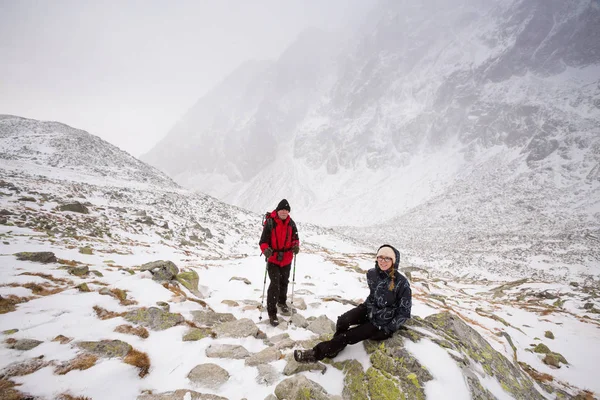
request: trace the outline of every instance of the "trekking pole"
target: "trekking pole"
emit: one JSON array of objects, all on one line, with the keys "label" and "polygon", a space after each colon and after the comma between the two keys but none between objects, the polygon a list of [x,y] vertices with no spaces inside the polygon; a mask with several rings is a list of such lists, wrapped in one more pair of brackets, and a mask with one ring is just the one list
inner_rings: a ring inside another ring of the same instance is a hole
[{"label": "trekking pole", "polygon": [[293,315],[293,303],[294,293],[295,277],[296,263],[297,255],[294,255],[293,275],[292,289],[291,302],[291,306],[292,310],[291,312]]},{"label": "trekking pole", "polygon": [[262,321],[262,317],[264,298],[266,283],[267,274],[268,266],[268,259],[266,262],[264,279],[263,286],[262,296],[261,301],[261,306],[260,310],[259,321]]}]

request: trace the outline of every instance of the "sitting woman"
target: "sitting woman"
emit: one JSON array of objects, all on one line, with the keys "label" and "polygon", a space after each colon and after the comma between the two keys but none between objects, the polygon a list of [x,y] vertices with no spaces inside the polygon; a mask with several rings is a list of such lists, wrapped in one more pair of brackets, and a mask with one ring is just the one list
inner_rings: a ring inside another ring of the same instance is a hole
[{"label": "sitting woman", "polygon": [[367,272],[367,280],[370,292],[365,302],[345,313],[338,318],[334,336],[331,340],[319,343],[313,349],[305,350],[294,350],[294,357],[297,362],[310,363],[319,361],[327,357],[332,359],[349,344],[354,344],[367,339],[376,340],[383,340],[392,336],[405,322],[411,315],[412,294],[408,280],[398,272],[398,268],[400,257],[398,250],[389,245],[383,245],[378,249],[375,266]]}]

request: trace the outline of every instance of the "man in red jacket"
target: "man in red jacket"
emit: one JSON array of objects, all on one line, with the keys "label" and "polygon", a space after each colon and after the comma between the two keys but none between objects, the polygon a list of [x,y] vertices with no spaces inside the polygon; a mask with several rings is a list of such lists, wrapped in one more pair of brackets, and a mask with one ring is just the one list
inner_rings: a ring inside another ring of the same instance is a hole
[{"label": "man in red jacket", "polygon": [[271,326],[276,326],[280,323],[277,317],[277,307],[279,306],[283,315],[289,315],[290,311],[286,303],[290,271],[293,258],[299,251],[299,239],[296,225],[289,215],[291,209],[287,200],[283,199],[265,222],[262,234],[259,243],[262,252],[267,259],[267,267],[270,283],[267,293],[267,310]]}]

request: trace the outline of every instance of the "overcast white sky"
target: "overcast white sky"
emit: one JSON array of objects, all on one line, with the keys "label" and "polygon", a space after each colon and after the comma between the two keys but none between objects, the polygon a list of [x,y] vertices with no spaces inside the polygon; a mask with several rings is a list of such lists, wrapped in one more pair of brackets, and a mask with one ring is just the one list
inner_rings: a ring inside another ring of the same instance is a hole
[{"label": "overcast white sky", "polygon": [[315,27],[336,30],[354,23],[373,5],[375,0],[234,0],[159,1],[155,0],[101,1],[68,0],[34,1],[0,0],[0,114],[11,114],[29,118],[59,121],[99,136],[136,156],[148,151],[197,100],[246,59],[275,59],[304,28]]}]

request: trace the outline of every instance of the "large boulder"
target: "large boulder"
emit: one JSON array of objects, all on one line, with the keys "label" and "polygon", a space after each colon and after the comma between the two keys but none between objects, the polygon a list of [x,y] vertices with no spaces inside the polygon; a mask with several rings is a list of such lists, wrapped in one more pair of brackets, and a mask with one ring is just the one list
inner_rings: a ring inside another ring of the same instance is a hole
[{"label": "large boulder", "polygon": [[190,381],[197,385],[211,389],[217,389],[230,379],[230,374],[224,369],[216,364],[210,363],[198,365],[191,370],[187,376]]},{"label": "large boulder", "polygon": [[153,280],[162,281],[169,281],[175,279],[179,272],[178,267],[171,261],[158,260],[156,261],[150,262],[142,265],[140,268],[141,271],[150,271],[153,276]]},{"label": "large boulder", "polygon": [[469,326],[456,315],[448,312],[444,312],[428,316],[423,321],[446,339],[445,344],[465,355],[473,363],[479,364],[479,366],[465,366],[472,370],[483,370],[488,375],[496,379],[505,391],[509,393],[516,399],[541,400],[545,398],[535,388],[532,380],[519,368],[491,346],[479,333]]}]

